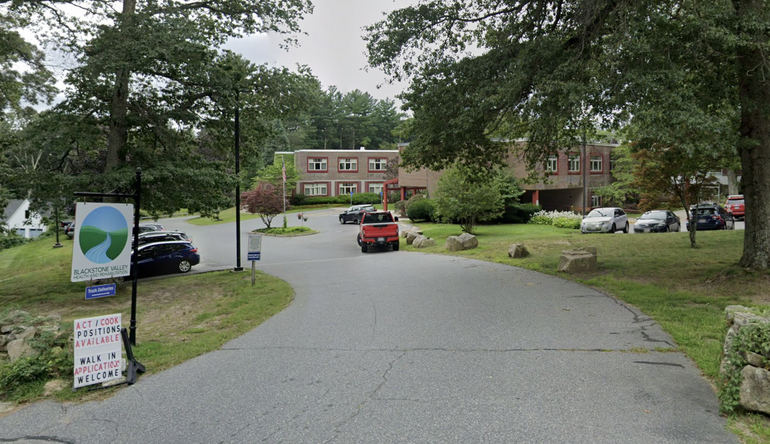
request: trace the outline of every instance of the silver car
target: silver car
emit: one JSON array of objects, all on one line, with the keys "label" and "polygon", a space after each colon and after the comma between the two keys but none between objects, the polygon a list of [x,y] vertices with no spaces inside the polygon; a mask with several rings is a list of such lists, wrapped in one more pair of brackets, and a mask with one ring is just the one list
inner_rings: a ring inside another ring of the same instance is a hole
[{"label": "silver car", "polygon": [[581,233],[613,233],[621,229],[625,233],[629,233],[629,226],[627,216],[623,209],[615,207],[608,207],[604,208],[595,208],[585,216],[581,223]]}]

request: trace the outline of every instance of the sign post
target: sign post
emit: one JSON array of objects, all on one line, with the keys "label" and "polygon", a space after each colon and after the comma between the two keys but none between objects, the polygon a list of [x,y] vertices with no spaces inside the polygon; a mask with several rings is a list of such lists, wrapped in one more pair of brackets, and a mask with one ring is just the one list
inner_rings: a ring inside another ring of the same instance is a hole
[{"label": "sign post", "polygon": [[252,267],[252,287],[255,286],[256,265],[256,261],[261,260],[261,249],[262,235],[253,233],[249,233],[248,255],[247,259],[251,261]]}]

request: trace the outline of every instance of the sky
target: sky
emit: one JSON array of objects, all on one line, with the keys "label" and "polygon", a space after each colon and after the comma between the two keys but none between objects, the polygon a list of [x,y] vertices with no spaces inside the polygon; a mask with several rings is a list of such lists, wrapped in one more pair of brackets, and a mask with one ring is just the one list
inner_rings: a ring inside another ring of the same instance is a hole
[{"label": "sky", "polygon": [[362,38],[365,32],[362,28],[384,18],[383,13],[415,4],[417,0],[314,0],[314,12],[300,23],[301,30],[309,35],[298,35],[299,47],[291,47],[288,52],[278,47],[284,37],[279,35],[258,35],[228,42],[227,48],[242,55],[255,63],[267,63],[272,66],[284,66],[295,71],[297,64],[309,66],[321,83],[324,90],[333,85],[343,94],[356,89],[369,93],[378,100],[393,99],[405,88],[405,84],[387,85],[387,76],[378,69],[364,70],[367,64],[366,47]]}]

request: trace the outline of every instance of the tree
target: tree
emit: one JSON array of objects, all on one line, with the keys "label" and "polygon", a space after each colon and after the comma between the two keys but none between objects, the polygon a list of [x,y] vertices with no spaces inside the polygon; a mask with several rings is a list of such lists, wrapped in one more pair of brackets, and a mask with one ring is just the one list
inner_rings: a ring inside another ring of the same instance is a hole
[{"label": "tree", "polygon": [[624,143],[613,150],[612,154],[613,166],[611,173],[613,180],[610,184],[593,190],[592,194],[603,198],[603,202],[609,206],[622,206],[630,201],[638,201],[640,193],[637,183],[637,179],[634,173],[636,169],[636,161],[632,156],[630,144]]},{"label": "tree", "polygon": [[442,221],[459,223],[463,231],[472,235],[477,223],[500,217],[504,212],[506,200],[517,197],[522,193],[515,194],[515,187],[512,187],[511,176],[497,170],[491,175],[478,175],[464,165],[458,163],[445,171],[440,178],[435,193],[435,210],[437,215]]},{"label": "tree", "polygon": [[284,209],[290,207],[288,200],[284,200],[281,189],[268,182],[259,182],[254,189],[241,194],[241,206],[252,214],[258,214],[267,228],[271,228],[271,222],[275,216],[282,213]]},{"label": "tree", "polygon": [[[669,143],[678,123],[717,121],[722,134],[708,142],[720,145],[734,143],[740,156],[747,210],[744,248],[741,266],[766,270],[770,264],[770,203],[766,198],[770,193],[770,80],[765,54],[770,40],[770,6],[758,0],[706,1],[699,2],[636,0],[548,0],[512,2],[450,1],[434,0],[391,12],[386,19],[368,28],[369,64],[380,67],[396,80],[411,78],[410,88],[400,97],[414,116],[413,142],[403,154],[404,162],[437,170],[457,160],[483,169],[488,162],[501,163],[507,149],[506,139],[529,138],[523,154],[533,168],[551,152],[577,144],[582,122],[588,114],[608,128],[616,128],[642,115],[661,117],[652,132],[661,146],[678,147],[690,135],[685,133],[676,144]],[[667,124],[667,114],[678,107],[680,114]],[[704,149],[705,142],[700,136],[696,142]],[[725,128],[724,121],[733,121],[733,127]]]},{"label": "tree", "polygon": [[55,91],[53,74],[45,65],[45,54],[34,45],[24,39],[16,29],[22,29],[30,26],[30,22],[18,11],[24,7],[16,3],[5,5],[9,0],[2,0],[0,4],[0,73],[0,117],[11,109],[18,111],[25,107],[25,104],[35,105],[42,101],[48,102],[52,97]]}]

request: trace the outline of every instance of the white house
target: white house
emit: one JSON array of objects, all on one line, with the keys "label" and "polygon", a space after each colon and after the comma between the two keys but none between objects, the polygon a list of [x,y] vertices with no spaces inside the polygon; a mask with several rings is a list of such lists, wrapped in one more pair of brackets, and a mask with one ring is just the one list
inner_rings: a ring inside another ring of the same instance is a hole
[{"label": "white house", "polygon": [[26,238],[33,238],[39,236],[47,230],[47,226],[43,224],[42,219],[37,213],[29,213],[29,209],[30,203],[28,199],[22,200],[11,200],[5,209],[4,214],[4,228],[15,231],[19,235]]}]

